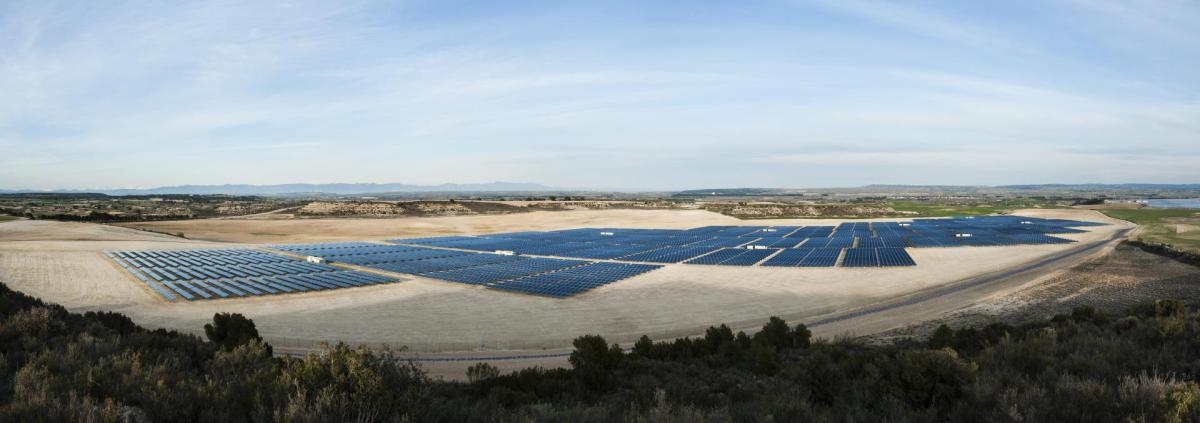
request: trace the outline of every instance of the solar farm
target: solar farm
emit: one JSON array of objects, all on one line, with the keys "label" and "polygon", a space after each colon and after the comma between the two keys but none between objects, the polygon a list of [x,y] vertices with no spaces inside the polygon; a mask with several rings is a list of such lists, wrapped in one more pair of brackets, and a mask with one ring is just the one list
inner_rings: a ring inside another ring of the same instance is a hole
[{"label": "solar farm", "polygon": [[[325,290],[397,282],[402,279],[381,274],[403,274],[518,293],[560,298],[569,297],[670,265],[727,266],[756,266],[782,268],[842,267],[847,268],[900,268],[917,265],[906,249],[1051,244],[1075,242],[1053,235],[1086,232],[1076,228],[1104,224],[1062,219],[1047,219],[1013,216],[985,216],[942,219],[916,219],[910,222],[848,222],[833,226],[707,226],[689,229],[584,228],[553,231],[511,232],[474,236],[392,239],[382,242],[352,242],[309,244],[268,245],[265,250],[249,249],[130,251],[109,252],[108,256],[169,301],[232,298]],[[303,257],[317,257],[330,264],[304,262]]]}]

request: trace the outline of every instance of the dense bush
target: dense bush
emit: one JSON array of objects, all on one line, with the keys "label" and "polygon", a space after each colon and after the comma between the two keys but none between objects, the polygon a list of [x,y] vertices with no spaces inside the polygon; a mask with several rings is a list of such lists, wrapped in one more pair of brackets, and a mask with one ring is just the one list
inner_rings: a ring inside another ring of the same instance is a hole
[{"label": "dense bush", "polygon": [[570,369],[527,369],[503,375],[487,364],[470,369],[468,382],[431,381],[417,364],[395,358],[393,352],[337,345],[303,358],[273,357],[250,321],[238,315],[217,314],[205,330],[210,342],[194,336],[140,328],[123,315],[108,313],[77,314],[0,287],[0,421],[699,421],[1200,421],[1200,389],[1194,381],[1200,366],[1199,316],[1181,302],[1166,301],[1140,306],[1121,316],[1109,316],[1086,307],[1043,323],[1014,327],[998,324],[966,329],[939,328],[927,342],[906,341],[886,346],[867,346],[852,340],[813,341],[807,328],[774,318],[752,336],[722,325],[708,329],[703,337],[654,342],[644,336],[627,352],[596,335],[577,338]]}]

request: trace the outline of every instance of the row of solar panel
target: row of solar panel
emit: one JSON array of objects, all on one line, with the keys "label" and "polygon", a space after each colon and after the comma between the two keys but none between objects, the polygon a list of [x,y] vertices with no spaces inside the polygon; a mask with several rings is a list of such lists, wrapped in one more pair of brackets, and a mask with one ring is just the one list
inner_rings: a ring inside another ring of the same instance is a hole
[{"label": "row of solar panel", "polygon": [[606,262],[596,262],[585,265],[562,270],[503,281],[491,285],[492,287],[511,291],[558,297],[566,297],[617,281],[633,277],[660,268],[656,265],[629,264]]},{"label": "row of solar panel", "polygon": [[394,282],[394,279],[357,271],[340,271],[327,273],[213,280],[173,281],[160,282],[187,300],[257,296],[344,288]]},{"label": "row of solar panel", "polygon": [[302,254],[309,251],[324,251],[326,255],[335,254],[340,251],[350,249],[354,249],[369,248],[381,245],[367,242],[340,242],[336,243],[302,244],[286,245],[288,244],[278,245],[267,245],[268,248]]},{"label": "row of solar panel", "polygon": [[461,255],[468,253],[456,251],[421,248],[399,247],[403,249],[391,252],[341,256],[337,256],[330,258],[334,261],[358,265],[370,265],[376,263],[381,263],[416,260]]},{"label": "row of solar panel", "polygon": [[[260,264],[275,263],[291,261],[293,259],[273,254],[261,253],[249,255],[214,257],[162,257],[154,258],[150,257],[138,258],[125,256],[121,257],[141,267],[178,267],[201,266],[226,266]],[[117,254],[128,254],[123,252]]]},{"label": "row of solar panel", "polygon": [[[479,251],[508,250],[523,254],[595,259],[611,259],[665,263],[676,263],[717,250],[722,247],[736,247],[747,243],[739,242],[711,245],[697,245],[654,247],[639,245],[597,245],[589,242],[533,243],[531,241],[507,242],[503,239],[488,239],[484,242],[477,242],[477,237],[468,242],[441,242],[438,246],[444,248],[455,248]],[[925,238],[920,238],[917,243],[910,244],[905,238],[870,238],[834,237],[832,238],[807,238],[803,239],[773,238],[747,244],[751,246],[770,248],[901,248],[909,246],[925,246],[930,244],[940,246],[956,246],[952,241],[939,242],[929,241]],[[390,240],[390,242],[404,243],[409,240]],[[1038,243],[1051,242],[1047,240],[1037,240]],[[1059,240],[1063,242],[1071,242],[1067,240]],[[1013,243],[1021,243],[1017,241],[1009,241]],[[731,238],[737,240],[743,238]]]},{"label": "row of solar panel", "polygon": [[176,258],[199,257],[228,257],[254,255],[269,254],[258,250],[243,248],[238,248],[234,249],[208,249],[186,250],[135,251],[117,252],[121,257],[140,258]]},{"label": "row of solar panel", "polygon": [[437,279],[476,285],[484,285],[515,278],[550,272],[588,264],[586,261],[542,258],[520,258],[522,259],[498,263],[427,273],[422,275]]},{"label": "row of solar panel", "polygon": [[[903,224],[896,222],[847,222],[836,227],[763,227],[715,226],[681,230],[626,229],[587,228],[547,232],[525,232],[494,234],[483,237],[446,237],[390,240],[392,242],[413,245],[426,245],[482,251],[511,250],[526,254],[587,258],[617,259],[627,255],[640,254],[654,255],[654,246],[731,247],[752,245],[773,248],[890,248],[920,246],[1010,245],[1019,244],[1064,243],[1072,241],[1059,238],[1046,237],[1042,230],[1051,230],[1061,233],[1079,231],[1065,227],[1085,222],[1062,221],[1044,225],[1048,220],[1025,220],[1032,218],[982,217],[975,219],[943,219],[921,220]],[[973,237],[954,237],[966,229],[974,230]],[[803,234],[805,238],[788,238]],[[632,246],[646,247],[640,250]]]},{"label": "row of solar panel", "polygon": [[353,255],[372,254],[388,253],[403,250],[395,245],[362,243],[366,245],[348,246],[337,248],[323,248],[318,244],[306,244],[298,246],[290,245],[270,245],[268,248],[289,252],[294,254],[324,257],[333,257]]},{"label": "row of solar panel", "polygon": [[[508,238],[574,240],[586,241],[590,238],[594,239],[629,240],[633,242],[676,239],[671,245],[679,245],[705,237],[799,237],[803,238],[828,237],[833,231],[842,232],[844,237],[849,233],[871,234],[882,230],[889,231],[910,232],[922,227],[1003,227],[1030,230],[1041,228],[1067,228],[1073,226],[1095,226],[1101,223],[1008,216],[984,216],[978,217],[943,219],[917,219],[911,222],[849,222],[836,226],[709,226],[683,230],[604,228],[585,228],[548,232],[537,232],[531,231],[485,235],[484,238]],[[459,237],[433,237],[407,240],[413,243],[436,243],[440,241],[453,241]]]},{"label": "row of solar panel", "polygon": [[[780,249],[761,249],[698,247],[663,247],[623,255],[607,254],[611,258],[628,261],[664,263],[680,263],[718,265],[752,266],[776,253]],[[431,268],[421,267],[435,262],[404,264],[397,263],[439,258],[451,258],[465,256],[472,253],[456,251],[399,246],[395,246],[396,252],[369,251],[356,256],[337,256],[338,261],[365,266],[379,265],[381,269],[406,273],[439,272],[456,268]],[[822,239],[811,246],[799,248],[797,252],[789,252],[763,265],[776,266],[834,266],[841,248],[852,247],[853,241],[839,242],[829,239]],[[468,259],[454,259],[446,262],[452,264],[462,263],[461,268],[512,261],[509,259],[469,257]],[[878,239],[860,240],[859,249],[896,248]],[[479,279],[472,272],[448,273],[445,278],[461,282]],[[564,255],[568,255],[573,251],[579,251],[577,245],[563,247]],[[826,250],[817,254],[811,254],[816,249]],[[466,274],[459,278],[458,273]]]},{"label": "row of solar panel", "polygon": [[778,249],[743,249],[732,248],[728,249],[724,249],[702,256],[692,259],[686,263],[693,264],[722,265],[743,266],[751,266],[756,264],[771,255],[781,250]]},{"label": "row of solar panel", "polygon": [[936,237],[913,237],[906,239],[910,247],[945,247],[1028,245],[1059,244],[1073,243],[1074,241],[1067,239],[1038,234],[1009,235],[1005,236],[971,234],[971,236],[959,237],[950,236]]},{"label": "row of solar panel", "polygon": [[[305,262],[256,250],[244,249],[234,252],[230,249],[219,255],[206,254],[213,250],[137,251],[107,252],[108,256],[132,274],[170,301],[182,298],[186,300],[253,296],[341,288],[396,281],[396,279],[357,271],[346,271],[330,266]],[[163,266],[171,260],[179,261],[194,260],[198,257],[242,258],[268,256],[281,259],[266,263],[238,264],[212,264],[193,266]]]},{"label": "row of solar panel", "polygon": [[846,253],[842,263],[842,267],[875,267],[914,266],[916,263],[912,260],[910,255],[902,248],[853,248],[845,249]]},{"label": "row of solar panel", "polygon": [[[337,255],[332,258],[338,261],[394,272],[419,275],[442,280],[558,297],[574,295],[610,283],[640,274],[661,266],[618,263],[600,263],[578,260],[539,258],[414,247],[373,244],[373,248],[365,249],[353,247],[341,248],[343,252],[358,251],[358,255]],[[327,250],[319,244],[285,246],[284,250],[303,253]]]},{"label": "row of solar panel", "polygon": [[[700,247],[664,247],[647,249],[643,247],[589,247],[591,253],[599,252],[605,254],[591,254],[587,251],[580,250],[580,243],[567,243],[558,251],[535,251],[542,254],[553,253],[568,256],[588,255],[592,258],[614,259],[637,262],[710,264],[747,266],[754,265],[778,251],[780,249],[763,249]],[[482,258],[476,254],[452,250],[402,246],[394,246],[394,252],[369,251],[355,256],[337,256],[332,258],[338,261],[357,265],[374,266],[381,269],[403,273],[421,273],[451,270],[479,265],[500,263],[512,260],[501,258],[511,256],[487,255]],[[811,266],[832,266],[835,254],[829,257],[814,256],[804,264]],[[427,267],[431,264],[443,262],[425,260],[445,257],[450,267]],[[830,248],[836,251],[842,247],[825,247],[832,242],[822,239],[819,245],[823,248]],[[290,250],[296,251],[304,246],[293,246]],[[581,243],[585,247],[591,244]]]},{"label": "row of solar panel", "polygon": [[199,280],[252,277],[312,273],[335,271],[340,269],[331,266],[295,261],[278,263],[230,266],[173,267],[139,267],[139,269],[157,280]]},{"label": "row of solar panel", "polygon": [[841,254],[842,248],[798,248],[792,249],[784,250],[762,263],[762,266],[793,267],[830,267],[835,265],[838,259]]},{"label": "row of solar panel", "polygon": [[654,265],[602,262],[592,262],[580,260],[541,258],[440,250],[441,255],[421,258],[413,256],[388,262],[379,262],[363,264],[369,267],[399,273],[413,274],[447,281],[484,286],[491,288],[558,297],[572,296],[604,285],[635,276],[662,267]]}]

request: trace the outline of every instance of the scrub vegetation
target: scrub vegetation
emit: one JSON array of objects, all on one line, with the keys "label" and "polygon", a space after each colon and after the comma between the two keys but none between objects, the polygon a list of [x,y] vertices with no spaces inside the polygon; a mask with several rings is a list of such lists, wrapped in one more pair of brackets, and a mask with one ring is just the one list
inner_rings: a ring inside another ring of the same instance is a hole
[{"label": "scrub vegetation", "polygon": [[468,383],[430,379],[417,364],[395,358],[393,351],[335,345],[303,358],[274,357],[248,318],[220,313],[204,328],[209,340],[169,331],[143,329],[121,314],[99,313],[76,314],[0,286],[0,421],[803,421],[1200,421],[1200,386],[1193,382],[1200,360],[1200,314],[1178,301],[1159,301],[1112,316],[1084,307],[1044,322],[1019,326],[993,324],[977,328],[939,327],[928,340],[868,346],[852,340],[813,341],[807,328],[774,318],[753,336],[721,326],[710,328],[703,337],[655,343],[644,337],[627,352],[597,336],[579,336],[568,369],[527,369],[503,375],[485,363],[470,368]]}]

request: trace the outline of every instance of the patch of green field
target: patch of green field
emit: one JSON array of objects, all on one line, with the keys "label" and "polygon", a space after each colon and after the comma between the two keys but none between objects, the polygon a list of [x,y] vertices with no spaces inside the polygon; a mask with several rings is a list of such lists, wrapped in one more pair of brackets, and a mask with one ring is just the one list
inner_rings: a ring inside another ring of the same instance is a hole
[{"label": "patch of green field", "polygon": [[888,203],[889,206],[898,211],[915,212],[917,217],[932,217],[969,216],[995,214],[1018,209],[1033,208],[1055,208],[1060,206],[1056,203],[1050,201],[1027,199],[1015,199],[1011,200],[969,202],[928,202],[895,200]]},{"label": "patch of green field", "polygon": [[0,222],[10,221],[19,219],[19,217],[7,215],[0,215]]},{"label": "patch of green field", "polygon": [[1189,228],[1200,226],[1200,209],[1162,209],[1142,208],[1140,209],[1124,209],[1098,210],[1108,216],[1132,222],[1141,226],[1135,238],[1151,243],[1167,244],[1181,250],[1200,253],[1200,230],[1187,230],[1180,232],[1180,227]]}]

